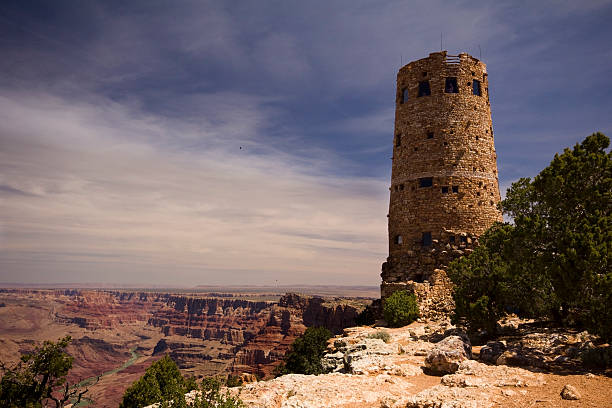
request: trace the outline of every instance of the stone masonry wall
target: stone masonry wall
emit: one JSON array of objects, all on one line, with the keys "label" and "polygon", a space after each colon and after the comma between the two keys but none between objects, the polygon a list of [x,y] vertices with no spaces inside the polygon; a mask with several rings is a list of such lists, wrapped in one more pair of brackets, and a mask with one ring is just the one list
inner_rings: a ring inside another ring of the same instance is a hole
[{"label": "stone masonry wall", "polygon": [[[393,158],[388,221],[389,243],[389,256],[382,268],[381,296],[383,300],[397,287],[410,282],[432,286],[432,276],[436,270],[444,270],[450,261],[472,250],[479,236],[495,222],[503,220],[497,206],[500,196],[489,99],[488,78],[485,64],[467,54],[452,57],[444,51],[406,65],[398,71]],[[427,290],[423,298],[436,296],[436,290]],[[480,86],[480,95],[473,92],[476,80]],[[447,280],[438,277],[437,281],[444,285]]]}]

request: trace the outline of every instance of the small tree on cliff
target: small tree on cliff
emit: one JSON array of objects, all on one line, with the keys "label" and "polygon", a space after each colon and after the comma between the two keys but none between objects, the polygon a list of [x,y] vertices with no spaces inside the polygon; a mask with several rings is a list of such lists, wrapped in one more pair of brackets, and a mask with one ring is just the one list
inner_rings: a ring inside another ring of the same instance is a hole
[{"label": "small tree on cliff", "polygon": [[125,392],[119,408],[138,408],[164,401],[175,400],[177,405],[184,401],[184,394],[196,387],[194,380],[187,380],[182,376],[176,363],[167,355],[155,362],[146,370],[144,375],[130,386]]},{"label": "small tree on cliff", "polygon": [[323,369],[321,360],[327,347],[327,341],[332,337],[332,333],[327,329],[323,327],[308,327],[302,336],[297,338],[293,343],[291,347],[291,351],[285,356],[283,364],[278,368],[277,373],[281,375],[293,373],[304,374],[313,374],[317,375],[323,373]]},{"label": "small tree on cliff", "polygon": [[[186,378],[182,376],[177,364],[167,355],[151,365],[142,377],[131,385],[125,393],[119,408],[139,408],[157,403],[163,408],[240,408],[244,406],[241,400],[226,393],[222,394],[220,390],[221,385],[219,381],[213,378],[205,378],[198,388],[194,378]],[[192,402],[187,403],[185,397],[186,393],[195,389],[199,391]]]},{"label": "small tree on cliff", "polygon": [[87,388],[83,389],[74,385],[70,385],[66,378],[69,371],[72,367],[73,359],[65,350],[71,340],[69,335],[55,342],[45,341],[41,347],[36,347],[33,352],[22,355],[19,363],[12,367],[8,367],[4,364],[0,363],[2,374],[0,381],[0,407],[4,408],[23,407],[41,407],[45,404],[52,401],[56,407],[62,407],[70,401],[78,403],[87,392]]}]

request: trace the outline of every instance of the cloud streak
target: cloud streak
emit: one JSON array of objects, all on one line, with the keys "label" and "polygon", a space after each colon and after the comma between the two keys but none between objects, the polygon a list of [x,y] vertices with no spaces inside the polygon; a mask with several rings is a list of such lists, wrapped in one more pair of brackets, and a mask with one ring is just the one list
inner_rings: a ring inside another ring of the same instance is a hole
[{"label": "cloud streak", "polygon": [[[74,270],[87,263],[87,270],[80,270],[79,281],[99,281],[101,271],[111,281],[141,283],[144,269],[170,272],[173,278],[155,282],[189,284],[232,283],[232,279],[218,274],[218,270],[243,271],[243,283],[273,283],[259,280],[258,271],[265,270],[284,284],[302,283],[315,277],[318,282],[341,283],[343,277],[358,283],[373,283],[372,274],[385,254],[386,183],[379,180],[332,177],[287,156],[270,153],[251,154],[248,142],[240,150],[242,124],[236,124],[238,130],[229,131],[224,122],[217,125],[205,122],[191,125],[157,118],[117,106],[101,110],[99,106],[36,95],[15,95],[0,98],[0,111],[11,117],[1,118],[2,152],[0,156],[3,192],[10,192],[1,205],[4,216],[0,262],[6,268],[17,265],[21,279],[28,281],[46,281],[50,276],[61,281],[75,279]],[[194,141],[206,145],[207,149],[183,150],[182,146]],[[244,121],[249,122],[264,114],[255,110]],[[226,136],[223,144],[217,138],[220,133]],[[25,126],[11,127],[8,123],[21,123]],[[16,277],[7,274],[4,279],[14,281]]]}]

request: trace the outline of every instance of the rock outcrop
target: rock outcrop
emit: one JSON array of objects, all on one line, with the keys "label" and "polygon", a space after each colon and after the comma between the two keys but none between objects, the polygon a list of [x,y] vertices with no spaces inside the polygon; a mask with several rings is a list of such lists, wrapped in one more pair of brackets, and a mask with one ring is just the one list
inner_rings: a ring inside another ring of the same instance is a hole
[{"label": "rock outcrop", "polygon": [[565,385],[561,392],[561,397],[565,400],[579,400],[581,397],[580,393],[576,390],[576,388],[571,385]]},{"label": "rock outcrop", "polygon": [[451,374],[457,371],[461,363],[472,357],[471,346],[469,339],[458,336],[449,336],[437,343],[429,353],[425,360],[425,366],[431,373],[436,375]]},{"label": "rock outcrop", "polygon": [[[462,336],[450,336],[434,344],[427,339],[445,331],[443,327],[421,323],[414,323],[409,326],[397,329],[383,329],[388,335],[388,343],[379,338],[381,329],[366,327],[345,329],[343,336],[332,339],[323,362],[331,373],[317,376],[295,375],[286,375],[273,380],[255,383],[232,389],[250,407],[272,408],[299,407],[303,408],[326,407],[379,407],[394,408],[491,407],[509,397],[505,393],[514,393],[529,387],[542,386],[545,382],[542,375],[515,367],[491,366],[470,359],[471,351]],[[454,373],[442,376],[430,376],[423,372],[426,358],[435,350],[455,352],[459,355]]]}]

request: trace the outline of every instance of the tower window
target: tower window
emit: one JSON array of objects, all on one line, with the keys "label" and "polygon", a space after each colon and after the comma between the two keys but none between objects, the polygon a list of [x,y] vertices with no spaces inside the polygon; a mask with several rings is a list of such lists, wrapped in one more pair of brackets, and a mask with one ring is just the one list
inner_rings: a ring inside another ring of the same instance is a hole
[{"label": "tower window", "polygon": [[473,80],[472,85],[472,91],[473,95],[481,96],[481,90],[480,81],[476,80]]},{"label": "tower window", "polygon": [[394,243],[397,245],[401,245],[403,242],[403,237],[400,235],[396,235],[394,239]]},{"label": "tower window", "polygon": [[456,242],[455,241],[455,236],[453,235],[452,234],[449,238],[449,242],[452,243]]},{"label": "tower window", "polygon": [[397,134],[396,137],[395,145],[396,147],[400,147],[401,145],[401,136],[402,136],[401,134]]},{"label": "tower window", "polygon": [[454,193],[458,193],[459,189],[458,186],[452,186],[452,192]]},{"label": "tower window", "polygon": [[401,93],[400,103],[402,104],[406,102],[409,98],[409,93],[408,88],[404,87],[406,88],[402,88]]},{"label": "tower window", "polygon": [[461,243],[465,243],[463,244],[467,243],[467,237],[465,236],[460,236],[460,239]]},{"label": "tower window", "polygon": [[405,186],[403,185],[405,184],[400,184],[399,186],[399,190],[402,191],[403,191]]},{"label": "tower window", "polygon": [[460,91],[459,90],[456,77],[447,77],[445,83],[445,93],[457,93]]},{"label": "tower window", "polygon": [[422,245],[425,246],[431,246],[432,244],[432,239],[431,232],[423,232],[422,235]]},{"label": "tower window", "polygon": [[448,194],[449,191],[449,187],[447,186],[442,186],[441,189],[442,194]]},{"label": "tower window", "polygon": [[419,178],[419,187],[423,188],[426,187],[431,187],[433,184],[433,178],[431,177],[427,177],[425,178]]},{"label": "tower window", "polygon": [[434,133],[432,132],[427,132],[427,139],[433,139],[434,137]]},{"label": "tower window", "polygon": [[425,77],[427,76],[427,72],[425,70],[423,73],[422,71],[422,76]]},{"label": "tower window", "polygon": [[420,81],[419,84],[418,97],[426,96],[430,96],[431,94],[430,86],[429,81]]}]

